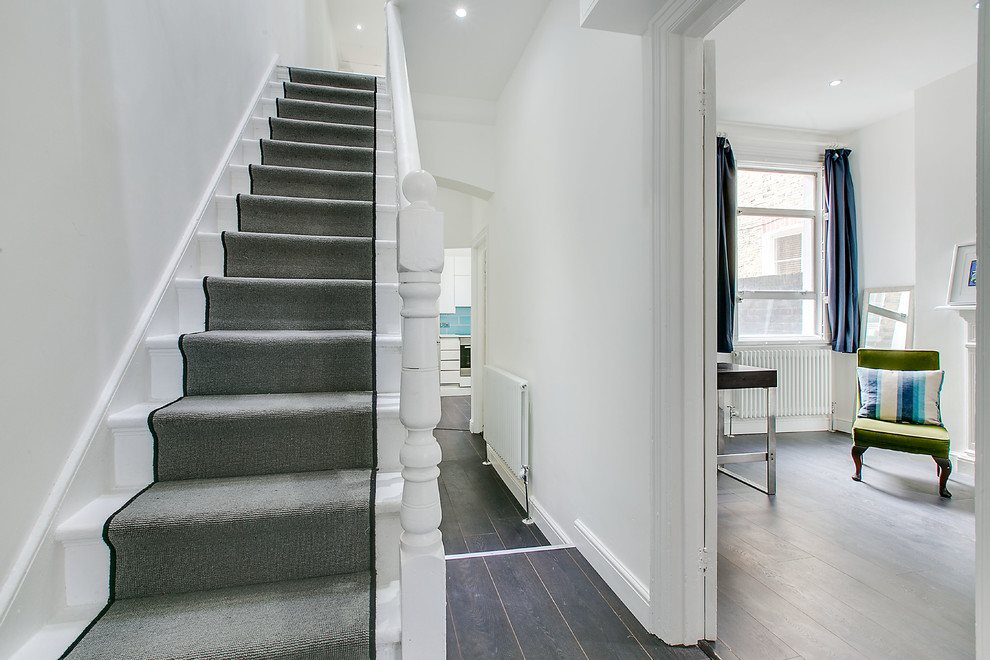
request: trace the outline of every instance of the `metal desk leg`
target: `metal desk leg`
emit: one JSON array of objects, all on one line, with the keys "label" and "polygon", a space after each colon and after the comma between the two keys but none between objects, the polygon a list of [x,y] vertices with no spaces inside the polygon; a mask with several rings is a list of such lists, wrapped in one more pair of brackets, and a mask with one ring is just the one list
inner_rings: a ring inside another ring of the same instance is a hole
[{"label": "metal desk leg", "polygon": [[766,388],[767,394],[767,490],[768,495],[775,495],[775,463],[776,441],[776,387]]}]

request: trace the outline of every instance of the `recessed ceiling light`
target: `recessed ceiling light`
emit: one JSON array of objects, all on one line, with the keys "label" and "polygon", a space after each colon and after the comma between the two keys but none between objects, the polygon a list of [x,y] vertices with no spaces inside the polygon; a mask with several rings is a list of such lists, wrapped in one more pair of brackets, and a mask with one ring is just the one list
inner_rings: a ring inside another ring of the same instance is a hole
[{"label": "recessed ceiling light", "polygon": [[356,30],[360,31],[363,30],[363,26],[361,24],[357,24],[356,26]]},{"label": "recessed ceiling light", "polygon": [[455,15],[459,18],[465,18],[467,14],[467,10],[463,7],[458,7],[455,11]]},{"label": "recessed ceiling light", "polygon": [[831,81],[827,85],[831,87],[836,87],[842,84],[843,81],[840,79],[836,79]]},{"label": "recessed ceiling light", "polygon": [[980,2],[976,2],[974,5],[975,10],[976,9],[978,9],[981,7],[981,3]]}]

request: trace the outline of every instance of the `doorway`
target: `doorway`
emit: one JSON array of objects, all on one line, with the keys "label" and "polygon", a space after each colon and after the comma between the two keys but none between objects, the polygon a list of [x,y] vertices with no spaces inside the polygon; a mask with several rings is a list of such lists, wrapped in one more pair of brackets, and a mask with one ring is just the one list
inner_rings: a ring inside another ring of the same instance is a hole
[{"label": "doorway", "polygon": [[[729,657],[771,657],[775,652],[808,655],[824,654],[872,657],[915,657],[940,654],[937,648],[929,651],[917,630],[930,632],[932,612],[951,613],[952,620],[937,623],[941,630],[956,630],[942,641],[953,648],[940,653],[957,657],[974,657],[973,600],[982,598],[980,585],[973,589],[972,563],[980,561],[973,525],[973,484],[964,480],[953,485],[954,499],[942,502],[933,494],[929,462],[919,464],[891,452],[879,457],[867,488],[849,481],[848,439],[839,443],[832,434],[791,436],[791,457],[809,453],[805,460],[789,467],[779,461],[780,475],[796,476],[810,461],[818,466],[817,474],[807,474],[787,493],[783,482],[776,502],[755,500],[743,487],[719,482],[719,550],[727,549],[717,557],[719,588],[719,638],[746,628],[750,638],[735,637],[746,652],[733,648]],[[902,575],[922,576],[929,564],[911,565],[911,556],[901,553],[913,543],[919,543],[914,552],[946,565],[945,573],[918,582],[902,581]],[[949,528],[942,539],[918,535],[914,524],[899,525],[903,520],[924,520],[928,514],[935,517],[927,524]],[[778,599],[790,614],[773,625],[768,603]],[[857,629],[849,614],[871,622],[869,629]],[[817,599],[817,610],[803,610],[797,601]],[[795,647],[816,637],[820,630],[817,649]],[[803,629],[800,638],[792,637],[795,624]],[[781,462],[788,448],[781,446],[777,458]],[[895,641],[872,647],[878,638]],[[911,594],[926,593],[928,600],[919,600]],[[824,448],[829,450],[815,458],[809,455]],[[801,583],[814,574],[813,584]],[[856,538],[865,531],[868,538]]]}]

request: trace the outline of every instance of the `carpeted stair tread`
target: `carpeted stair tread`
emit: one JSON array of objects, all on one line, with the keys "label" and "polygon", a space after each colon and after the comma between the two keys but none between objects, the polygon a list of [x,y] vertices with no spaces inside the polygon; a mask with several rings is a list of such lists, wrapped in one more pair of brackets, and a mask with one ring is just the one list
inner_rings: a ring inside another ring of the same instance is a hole
[{"label": "carpeted stair tread", "polygon": [[116,577],[114,587],[115,599],[222,588],[355,572],[371,568],[369,520],[372,471],[368,469],[345,470],[159,482],[154,483],[111,519],[105,533],[114,550]]},{"label": "carpeted stair tread", "polygon": [[372,280],[344,279],[305,279],[230,277],[208,277],[203,279],[207,302],[206,330],[371,330],[373,319]]},{"label": "carpeted stair tread", "polygon": [[306,198],[359,200],[374,201],[374,175],[370,172],[337,171],[292,167],[285,167],[251,164],[249,168],[251,183],[251,193],[263,195],[268,194]]},{"label": "carpeted stair tread", "polygon": [[372,126],[375,122],[375,108],[369,106],[332,103],[294,99],[278,98],[276,102],[276,116],[280,118],[365,126]]},{"label": "carpeted stair tread", "polygon": [[377,87],[377,80],[375,76],[343,72],[338,72],[293,67],[289,69],[289,78],[291,82],[322,85],[344,88],[376,91]]},{"label": "carpeted stair tread", "polygon": [[376,92],[372,90],[352,89],[326,86],[321,84],[313,84],[289,82],[283,82],[283,89],[284,98],[302,100],[352,105],[360,105],[374,107]]},{"label": "carpeted stair tread", "polygon": [[321,144],[333,144],[337,145],[371,147],[375,146],[375,128],[370,126],[291,119],[272,117],[268,119],[271,139]]},{"label": "carpeted stair tread", "polygon": [[225,394],[254,394],[300,392],[368,391],[373,389],[373,340],[371,331],[246,331],[212,330],[205,332],[182,335],[179,342],[184,362],[184,395]]},{"label": "carpeted stair tread", "polygon": [[238,227],[241,232],[273,233],[306,235],[371,237],[374,225],[374,203],[369,201],[303,199],[288,197],[261,195],[240,194],[236,197],[238,212]]},{"label": "carpeted stair tread", "polygon": [[321,392],[254,395],[221,395],[185,397],[152,413],[150,423],[155,437],[156,479],[160,481],[372,467],[374,460],[372,444],[368,440],[374,429],[374,408],[372,392]]},{"label": "carpeted stair tread", "polygon": [[263,139],[260,140],[262,160],[262,165],[267,165],[325,170],[360,172],[372,172],[374,167],[374,152],[373,148],[314,144]]},{"label": "carpeted stair tread", "polygon": [[372,654],[372,642],[368,631],[370,574],[364,572],[352,574],[184,594],[117,600],[68,657],[74,660],[98,660],[128,658],[198,660],[280,659],[307,660],[330,658],[367,660]]},{"label": "carpeted stair tread", "polygon": [[373,275],[374,244],[371,238],[312,236],[285,234],[268,234],[244,232],[223,232],[222,238],[225,249],[224,274],[231,277],[318,278],[371,279]]}]

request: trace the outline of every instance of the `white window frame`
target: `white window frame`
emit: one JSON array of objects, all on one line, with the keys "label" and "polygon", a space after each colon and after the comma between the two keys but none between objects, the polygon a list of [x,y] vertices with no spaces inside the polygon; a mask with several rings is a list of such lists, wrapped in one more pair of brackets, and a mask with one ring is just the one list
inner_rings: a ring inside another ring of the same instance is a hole
[{"label": "white window frame", "polygon": [[736,278],[737,284],[736,299],[737,309],[744,299],[755,300],[763,299],[780,300],[813,300],[815,313],[814,324],[818,334],[810,335],[780,335],[757,338],[741,338],[739,334],[740,322],[733,323],[733,346],[794,345],[819,345],[827,343],[827,339],[824,318],[824,227],[822,207],[823,201],[823,172],[821,163],[801,165],[738,161],[736,170],[806,174],[815,176],[815,210],[798,210],[737,206],[737,217],[745,215],[755,215],[767,217],[796,217],[812,219],[813,235],[810,246],[806,243],[801,246],[814,248],[813,288],[809,291],[743,291],[738,288],[738,258]]}]

